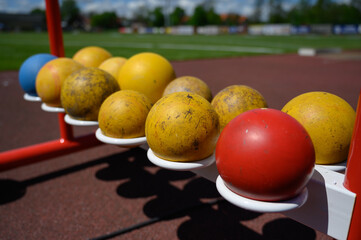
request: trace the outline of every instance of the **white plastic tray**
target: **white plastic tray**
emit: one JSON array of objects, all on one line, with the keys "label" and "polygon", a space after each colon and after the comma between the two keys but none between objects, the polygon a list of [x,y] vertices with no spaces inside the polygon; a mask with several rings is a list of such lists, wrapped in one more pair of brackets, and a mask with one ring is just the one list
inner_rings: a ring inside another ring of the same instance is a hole
[{"label": "white plastic tray", "polygon": [[49,106],[44,103],[43,102],[41,106],[42,110],[43,110],[47,112],[62,113],[66,112],[65,111],[63,108],[59,107],[53,107]]},{"label": "white plastic tray", "polygon": [[215,156],[214,154],[209,157],[202,160],[190,162],[178,162],[165,160],[160,158],[156,156],[150,148],[149,148],[147,152],[148,159],[154,164],[160,167],[171,170],[182,171],[188,171],[207,167],[213,163],[215,162]]},{"label": "white plastic tray", "polygon": [[295,209],[301,207],[306,201],[308,197],[308,191],[306,187],[299,195],[294,198],[284,201],[274,202],[258,201],[243,197],[235,193],[228,188],[225,184],[222,178],[218,175],[216,182],[216,186],[218,191],[226,200],[235,205],[244,209],[259,212],[283,212]]},{"label": "white plastic tray", "polygon": [[23,97],[24,97],[24,100],[34,102],[41,102],[41,98],[37,96],[33,96],[27,93],[25,93]]},{"label": "white plastic tray", "polygon": [[329,165],[316,164],[316,166],[319,166],[327,169],[330,170],[337,172],[341,172],[345,170],[346,169],[347,161],[342,162],[337,164]]},{"label": "white plastic tray", "polygon": [[98,125],[98,122],[96,121],[89,121],[77,120],[73,118],[71,118],[67,113],[64,118],[65,122],[71,125],[76,126],[94,126]]},{"label": "white plastic tray", "polygon": [[114,138],[106,136],[103,134],[100,128],[99,127],[96,131],[96,138],[100,141],[105,143],[119,146],[128,147],[140,145],[146,143],[146,137],[131,138],[127,139],[123,138]]}]

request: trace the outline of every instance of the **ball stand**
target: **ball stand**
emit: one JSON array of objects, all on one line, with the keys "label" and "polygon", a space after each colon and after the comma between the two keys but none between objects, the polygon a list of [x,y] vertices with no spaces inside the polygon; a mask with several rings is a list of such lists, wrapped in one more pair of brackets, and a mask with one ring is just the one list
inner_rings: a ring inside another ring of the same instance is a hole
[{"label": "ball stand", "polygon": [[221,176],[217,176],[216,185],[217,189],[221,196],[234,205],[251,211],[268,213],[273,212],[283,212],[295,209],[300,207],[307,201],[308,195],[308,191],[305,187],[302,192],[295,197],[291,199],[283,201],[273,202],[259,201],[250,199],[239,195],[230,190],[226,185]]},{"label": "ball stand", "polygon": [[[361,140],[361,90],[358,104],[355,125],[352,138],[348,160],[339,164],[331,165],[315,165],[314,172],[306,187],[301,194],[290,200],[272,203],[256,201],[238,196],[228,189],[219,175],[215,162],[206,167],[188,169],[196,174],[216,183],[217,189],[222,196],[231,203],[239,207],[258,212],[281,212],[286,216],[337,239],[342,239],[357,240],[361,239],[361,198],[356,199],[357,193],[361,195],[361,186],[359,178],[361,174],[361,150],[360,146]],[[163,162],[153,158],[152,151],[148,149],[148,156],[149,160],[159,166],[171,169],[167,166],[161,166]],[[345,174],[341,173],[345,169],[347,163]]]},{"label": "ball stand", "polygon": [[209,166],[215,162],[215,156],[213,153],[211,156],[201,160],[189,162],[180,162],[165,160],[155,155],[153,151],[149,148],[147,152],[147,156],[150,161],[151,162],[156,165],[162,168],[169,169],[167,170],[184,171],[189,171],[204,168]]},{"label": "ball stand", "polygon": [[338,172],[344,172],[346,169],[347,161],[345,161],[335,164],[326,165],[316,164],[316,165],[327,169],[330,170]]},{"label": "ball stand", "polygon": [[45,103],[42,103],[41,106],[41,108],[43,111],[55,113],[63,113],[66,111],[63,108],[59,107],[54,107],[50,106]]},{"label": "ball stand", "polygon": [[[300,207],[306,202],[308,195],[308,191],[306,187],[298,196],[293,198],[286,201],[272,202],[259,201],[246,198],[239,195],[233,192],[227,187],[222,178],[218,175],[215,181],[217,189],[221,196],[228,201],[233,204],[239,207],[249,210],[259,212],[282,212],[292,210]],[[198,161],[186,162],[180,162],[165,160],[156,156],[150,147],[147,151],[147,156],[150,161],[157,166],[170,170],[181,171],[189,171],[204,170],[210,166],[215,164],[215,154],[213,154],[209,157]],[[217,175],[218,173],[217,168],[213,168],[213,174]],[[203,176],[202,171],[198,171],[197,174]],[[214,182],[214,176],[213,179]]]},{"label": "ball stand", "polygon": [[197,168],[176,166],[184,163],[179,162],[172,162],[153,157],[155,153],[147,146],[142,148],[147,150],[147,155],[149,160],[156,165],[167,169],[179,171],[184,171],[188,170],[215,183],[218,191],[223,198],[235,205],[242,208],[257,212],[281,212],[286,216],[337,239],[347,239],[356,198],[356,194],[345,188],[343,184],[344,178],[344,174],[342,174],[318,165],[315,166],[313,175],[303,192],[294,198],[286,201],[274,202],[269,202],[257,201],[242,197],[234,193],[227,188],[219,174],[214,160],[207,166]]},{"label": "ball stand", "polygon": [[[248,210],[260,212],[279,212],[288,211],[297,208],[301,206],[306,202],[308,194],[307,188],[304,189],[301,194],[300,194],[294,198],[287,201],[275,202],[268,202],[252,200],[244,197],[242,197],[228,189],[224,182],[222,178],[218,175],[216,178],[216,185],[217,189],[221,196],[231,203],[237,206]],[[177,162],[173,161],[165,160],[156,156],[150,147],[147,152],[147,156],[150,161],[157,166],[170,170],[181,171],[195,171],[197,174],[207,178],[214,181],[214,177],[210,178],[205,176],[202,171],[206,169],[211,165],[215,166],[215,154],[213,154],[209,157],[198,161],[186,162]],[[213,167],[213,174],[218,174],[217,169]]]},{"label": "ball stand", "polygon": [[95,133],[97,139],[102,142],[107,144],[114,145],[122,147],[131,147],[144,145],[144,147],[147,147],[147,144],[146,137],[130,138],[115,138],[109,137],[103,134],[100,128],[98,128]]},{"label": "ball stand", "polygon": [[41,102],[41,98],[40,97],[31,95],[27,93],[26,92],[23,96],[24,100],[32,102]]},{"label": "ball stand", "polygon": [[67,124],[75,126],[97,126],[98,124],[98,122],[96,121],[92,121],[78,120],[71,117],[67,114],[65,114],[64,120]]},{"label": "ball stand", "polygon": [[356,198],[356,194],[345,188],[343,184],[345,175],[320,166],[315,166],[314,173],[305,190],[295,198],[288,201],[270,203],[266,202],[256,201],[241,197],[229,191],[220,177],[215,162],[208,167],[192,170],[191,171],[215,183],[218,190],[221,196],[231,203],[239,207],[258,212],[281,212],[286,216],[291,218],[301,223],[337,239],[347,239]]},{"label": "ball stand", "polygon": [[[222,178],[218,175],[215,180],[217,189],[221,196],[231,203],[239,207],[249,210],[259,212],[282,212],[291,210],[297,208],[301,207],[306,201],[308,196],[308,191],[306,187],[301,194],[292,199],[286,201],[272,202],[258,201],[246,198],[239,195],[233,192],[227,187]],[[215,163],[215,154],[213,154],[209,157],[198,161],[186,162],[180,162],[165,160],[156,156],[150,147],[147,152],[147,156],[150,161],[154,164],[158,166],[169,170],[182,171],[192,171],[206,168]],[[213,174],[218,174],[217,169],[213,168]],[[202,175],[201,172],[198,171],[198,174]]]}]

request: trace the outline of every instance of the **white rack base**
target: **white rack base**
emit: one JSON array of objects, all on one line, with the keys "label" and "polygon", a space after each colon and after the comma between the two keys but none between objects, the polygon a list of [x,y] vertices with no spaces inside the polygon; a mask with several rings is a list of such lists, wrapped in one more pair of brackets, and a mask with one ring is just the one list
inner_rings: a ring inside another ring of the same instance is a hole
[{"label": "white rack base", "polygon": [[[354,206],[356,195],[348,190],[343,186],[344,174],[336,172],[316,164],[313,175],[307,186],[308,194],[308,200],[300,207],[293,210],[281,212],[286,216],[291,218],[303,224],[326,234],[334,238],[342,240],[347,238]],[[192,172],[209,180],[215,183],[219,174],[215,162],[208,167],[192,170]],[[143,149],[148,150],[148,146],[142,146]]]}]

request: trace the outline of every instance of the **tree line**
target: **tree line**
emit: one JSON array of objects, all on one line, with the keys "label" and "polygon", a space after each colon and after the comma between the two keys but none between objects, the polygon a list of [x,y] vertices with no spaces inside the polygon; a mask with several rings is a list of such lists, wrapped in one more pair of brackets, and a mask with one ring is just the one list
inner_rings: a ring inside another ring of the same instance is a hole
[{"label": "tree line", "polygon": [[[217,25],[234,26],[242,24],[265,23],[289,23],[295,25],[322,24],[361,24],[361,0],[352,0],[349,4],[332,2],[332,0],[318,0],[312,4],[310,0],[301,0],[290,9],[286,11],[283,6],[283,0],[256,0],[253,14],[246,18],[236,13],[230,13],[223,15],[216,13],[214,6],[207,1],[195,7],[191,16],[187,16],[185,10],[178,6],[174,8],[172,12],[165,13],[164,9],[160,6],[150,10],[144,6],[139,8],[131,20],[124,17],[117,16],[116,12],[93,13],[88,15],[86,19],[90,19],[90,25],[95,28],[109,29],[128,25],[135,22],[143,24],[150,27],[156,27],[186,25],[198,26],[213,25]],[[78,28],[84,25],[84,17],[81,13],[75,1],[76,0],[63,0],[61,7],[61,14],[64,25],[71,28]],[[263,12],[267,5],[269,10],[268,19],[263,19]],[[31,14],[46,14],[38,9],[34,9]]]}]

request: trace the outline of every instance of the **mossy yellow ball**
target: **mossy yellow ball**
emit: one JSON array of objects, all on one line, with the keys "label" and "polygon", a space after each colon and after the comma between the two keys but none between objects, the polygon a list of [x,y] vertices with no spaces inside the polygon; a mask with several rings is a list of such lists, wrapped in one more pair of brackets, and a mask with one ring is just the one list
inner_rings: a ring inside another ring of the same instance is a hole
[{"label": "mossy yellow ball", "polygon": [[213,154],[219,134],[219,123],[218,116],[209,102],[205,99],[197,94],[184,92],[178,92],[166,96],[162,98],[153,106],[148,115],[146,122],[146,129],[145,129],[147,141],[154,154],[160,158],[172,161],[181,161],[185,162],[201,160]]},{"label": "mossy yellow ball", "polygon": [[192,92],[197,94],[203,97],[210,102],[211,102],[212,98],[212,93],[208,85],[202,80],[196,77],[192,76],[182,76],[175,79],[168,84],[163,93],[163,96],[176,92]]},{"label": "mossy yellow ball", "polygon": [[240,114],[244,112],[252,109],[261,108],[265,108],[268,106],[266,101],[262,95],[255,89],[245,85],[231,85],[222,90],[216,94],[211,103],[215,109],[219,117],[220,122],[221,130],[234,118]]},{"label": "mossy yellow ball", "polygon": [[145,122],[152,105],[150,101],[144,94],[131,90],[122,90],[114,93],[105,100],[101,106],[98,117],[99,127],[104,135],[115,138],[133,138],[145,136]]},{"label": "mossy yellow ball", "polygon": [[84,68],[75,72],[67,78],[64,81],[61,91],[61,103],[66,113],[71,117],[78,120],[97,121],[99,110],[104,100],[113,93],[120,90],[116,80],[108,73],[100,69],[93,67]]}]

